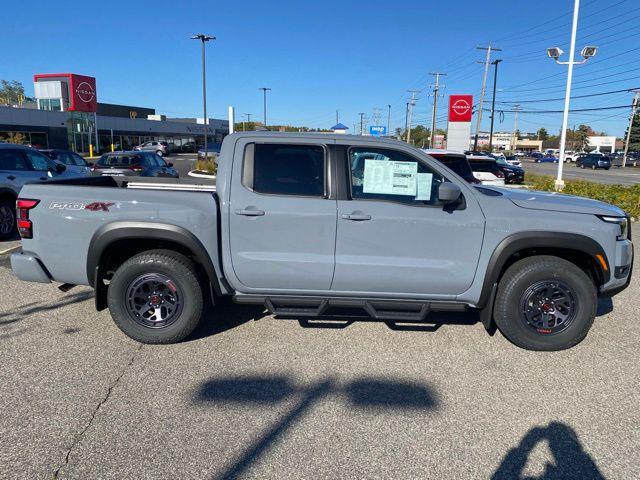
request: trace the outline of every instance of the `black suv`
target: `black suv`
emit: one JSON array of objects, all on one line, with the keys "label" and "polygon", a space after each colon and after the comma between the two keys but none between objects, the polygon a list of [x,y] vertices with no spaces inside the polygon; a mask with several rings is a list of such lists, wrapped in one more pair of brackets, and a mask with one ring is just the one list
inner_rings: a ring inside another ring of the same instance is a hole
[{"label": "black suv", "polygon": [[610,158],[602,154],[596,153],[591,153],[583,156],[579,156],[576,160],[576,167],[597,169],[602,168],[608,171],[611,167],[611,162]]},{"label": "black suv", "polygon": [[442,163],[461,177],[467,182],[471,184],[481,184],[481,181],[477,179],[474,175],[466,155],[460,153],[450,152],[443,150],[422,150],[426,153]]},{"label": "black suv", "polygon": [[105,176],[133,176],[156,177],[169,177],[178,178],[179,174],[173,167],[173,163],[167,163],[163,158],[152,152],[136,151],[128,151],[124,152],[116,152],[104,154],[95,164],[92,168],[93,174]]}]

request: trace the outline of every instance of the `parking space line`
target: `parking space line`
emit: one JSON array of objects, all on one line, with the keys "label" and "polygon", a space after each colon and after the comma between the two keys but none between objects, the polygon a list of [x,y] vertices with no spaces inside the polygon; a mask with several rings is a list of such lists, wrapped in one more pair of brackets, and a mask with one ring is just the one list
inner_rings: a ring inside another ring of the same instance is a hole
[{"label": "parking space line", "polygon": [[22,247],[20,246],[22,245],[17,245],[4,250],[2,250],[0,251],[0,255],[10,253]]}]

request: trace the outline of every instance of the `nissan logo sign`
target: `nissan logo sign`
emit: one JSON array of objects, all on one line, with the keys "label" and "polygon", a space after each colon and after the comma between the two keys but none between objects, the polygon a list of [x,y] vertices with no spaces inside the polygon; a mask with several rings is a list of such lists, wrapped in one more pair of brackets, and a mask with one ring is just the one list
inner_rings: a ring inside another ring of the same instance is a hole
[{"label": "nissan logo sign", "polygon": [[457,115],[462,116],[466,114],[471,108],[471,106],[467,100],[463,99],[459,99],[455,101],[451,107],[453,111]]},{"label": "nissan logo sign", "polygon": [[76,93],[78,98],[83,102],[88,103],[92,101],[95,97],[95,92],[92,86],[88,83],[83,81],[84,82],[79,83],[76,89]]}]

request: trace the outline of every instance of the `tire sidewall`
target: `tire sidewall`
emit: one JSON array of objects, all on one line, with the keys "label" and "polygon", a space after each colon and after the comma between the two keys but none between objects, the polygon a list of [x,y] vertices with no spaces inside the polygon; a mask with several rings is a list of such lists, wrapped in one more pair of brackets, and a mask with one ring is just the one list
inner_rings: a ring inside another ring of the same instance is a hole
[{"label": "tire sidewall", "polygon": [[[124,263],[115,273],[109,286],[107,297],[108,306],[113,319],[117,326],[127,335],[133,339],[143,343],[169,343],[180,340],[192,332],[199,321],[202,311],[202,293],[195,274],[188,268],[178,262],[165,262],[158,257],[156,261],[147,256],[143,262],[136,262],[136,257]],[[178,289],[183,304],[181,314],[171,325],[161,328],[151,328],[138,324],[130,315],[126,306],[126,294],[130,284],[138,277],[149,273],[159,273],[167,276],[174,282]]]},{"label": "tire sidewall", "polygon": [[[559,262],[546,262],[530,265],[507,280],[507,284],[500,286],[498,294],[499,298],[496,314],[496,322],[502,333],[511,341],[519,346],[534,350],[560,350],[569,348],[584,339],[594,320],[597,304],[597,293],[591,280],[580,270],[568,261],[566,266]],[[549,334],[540,334],[527,325],[521,313],[521,302],[524,294],[529,287],[538,282],[546,280],[559,280],[566,284],[574,296],[576,307],[575,315],[570,325],[560,332]]]}]

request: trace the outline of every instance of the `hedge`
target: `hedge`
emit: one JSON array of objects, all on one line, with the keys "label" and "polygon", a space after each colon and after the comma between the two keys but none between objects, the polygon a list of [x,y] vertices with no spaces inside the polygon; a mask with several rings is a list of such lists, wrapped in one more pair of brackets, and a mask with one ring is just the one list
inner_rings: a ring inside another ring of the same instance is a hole
[{"label": "hedge", "polygon": [[217,168],[217,166],[214,161],[210,160],[207,161],[203,160],[197,160],[195,164],[195,169],[199,171],[205,171],[211,174],[216,174]]},{"label": "hedge", "polygon": [[[623,209],[637,222],[640,218],[640,184],[636,184],[631,186],[604,184],[586,181],[569,180],[565,182],[565,187],[561,193],[591,198],[615,205]],[[534,190],[551,191],[555,191],[554,184],[555,179],[551,176],[525,173],[525,183]]]}]

